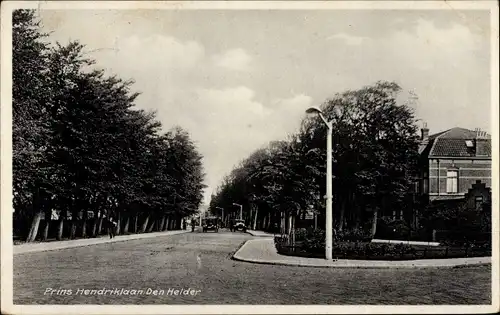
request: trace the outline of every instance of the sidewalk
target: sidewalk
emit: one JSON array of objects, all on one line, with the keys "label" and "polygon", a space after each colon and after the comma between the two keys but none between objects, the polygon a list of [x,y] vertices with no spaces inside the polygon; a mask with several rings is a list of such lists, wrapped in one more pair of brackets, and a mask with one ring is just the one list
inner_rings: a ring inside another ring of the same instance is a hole
[{"label": "sidewalk", "polygon": [[274,234],[262,231],[256,230],[247,230],[246,232],[251,235],[253,236],[262,237],[267,237],[274,238]]},{"label": "sidewalk", "polygon": [[233,259],[246,262],[266,264],[311,267],[334,268],[422,268],[427,267],[440,268],[444,268],[473,265],[486,265],[491,264],[491,257],[458,258],[442,259],[410,260],[412,261],[382,261],[360,260],[340,260],[328,261],[324,259],[287,256],[278,254],[273,239],[255,239],[247,241],[234,255]]},{"label": "sidewalk", "polygon": [[13,245],[13,254],[20,254],[34,252],[48,251],[87,246],[101,244],[118,242],[148,238],[161,237],[181,234],[190,232],[190,230],[175,230],[173,231],[169,231],[149,233],[122,235],[117,236],[112,239],[108,236],[104,236],[97,238],[82,239],[61,241],[33,243],[29,243],[18,245]]}]

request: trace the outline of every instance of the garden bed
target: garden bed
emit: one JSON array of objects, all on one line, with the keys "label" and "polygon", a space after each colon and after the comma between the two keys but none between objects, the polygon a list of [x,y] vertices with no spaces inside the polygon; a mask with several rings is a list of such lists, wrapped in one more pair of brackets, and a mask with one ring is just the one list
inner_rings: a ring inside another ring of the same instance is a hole
[{"label": "garden bed", "polygon": [[[466,257],[486,257],[491,256],[491,248],[487,246],[473,246],[463,247],[441,246],[429,246],[401,244],[389,244],[362,242],[337,242],[332,246],[333,258],[338,259],[367,260],[405,260],[428,259],[465,258]],[[283,255],[314,258],[325,258],[324,247],[308,247],[308,243],[299,242],[292,246],[275,239],[275,243],[278,253]]]}]

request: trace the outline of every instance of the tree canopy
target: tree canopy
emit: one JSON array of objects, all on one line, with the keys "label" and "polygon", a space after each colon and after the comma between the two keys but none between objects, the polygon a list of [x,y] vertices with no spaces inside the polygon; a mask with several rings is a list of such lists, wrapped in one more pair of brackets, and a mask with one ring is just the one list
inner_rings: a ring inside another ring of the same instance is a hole
[{"label": "tree canopy", "polygon": [[[416,121],[412,109],[406,104],[398,104],[396,100],[401,88],[394,82],[378,82],[373,85],[339,94],[325,102],[321,107],[326,119],[332,122],[333,130],[333,201],[336,225],[339,230],[346,225],[359,227],[373,218],[367,211],[377,212],[381,209],[388,214],[394,208],[405,207],[408,193],[416,174],[416,164],[418,160],[418,141]],[[305,118],[298,133],[290,136],[288,140],[271,143],[267,148],[258,150],[235,168],[213,196],[211,207],[229,207],[233,201],[248,205],[253,204],[276,217],[283,211],[290,212],[299,215],[312,205],[323,216],[325,209],[323,197],[326,186],[326,126],[319,116]],[[247,212],[252,207],[246,206]]]},{"label": "tree canopy", "polygon": [[[139,217],[144,226],[143,230],[151,230],[153,223],[159,231],[164,229],[166,215],[181,224],[179,219],[196,213],[202,200],[204,174],[201,157],[188,132],[180,127],[172,127],[166,133],[154,113],[136,109],[135,100],[141,95],[133,90],[133,81],[110,76],[96,66],[96,62],[84,54],[84,46],[75,40],[66,45],[48,43],[46,35],[42,33],[34,11],[28,10],[16,10],[13,15],[13,145],[14,201],[15,217],[20,220],[32,220],[33,224],[28,236],[25,230],[24,235],[29,241],[37,237],[39,217],[44,213],[48,219],[55,209],[61,218],[71,217],[73,221],[70,237],[75,237],[78,228],[86,236],[86,217],[90,211],[96,213],[95,218],[110,215],[123,219],[122,226],[128,229],[129,219]],[[148,222],[150,217],[156,219]]]}]

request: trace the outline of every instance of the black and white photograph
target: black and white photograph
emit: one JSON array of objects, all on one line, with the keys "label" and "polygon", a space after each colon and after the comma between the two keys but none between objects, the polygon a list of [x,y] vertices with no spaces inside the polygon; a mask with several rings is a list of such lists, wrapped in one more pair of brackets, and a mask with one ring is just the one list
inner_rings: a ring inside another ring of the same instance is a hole
[{"label": "black and white photograph", "polygon": [[170,314],[487,313],[499,312],[498,119],[498,3],[494,1],[334,1],[330,2],[274,1],[120,1],[28,2],[4,1],[1,12],[2,43],[1,164],[2,314]]}]

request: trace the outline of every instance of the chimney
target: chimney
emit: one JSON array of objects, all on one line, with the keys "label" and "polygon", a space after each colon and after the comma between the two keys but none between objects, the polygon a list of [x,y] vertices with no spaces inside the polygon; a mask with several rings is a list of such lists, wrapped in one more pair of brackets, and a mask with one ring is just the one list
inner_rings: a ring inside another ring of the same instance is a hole
[{"label": "chimney", "polygon": [[427,123],[425,123],[424,122],[423,127],[421,130],[421,135],[419,147],[419,153],[421,153],[424,151],[427,146],[429,142],[429,130],[427,127]]},{"label": "chimney", "polygon": [[424,122],[423,127],[421,130],[421,141],[424,142],[428,142],[429,130],[427,127],[427,123],[425,123]]},{"label": "chimney", "polygon": [[481,130],[480,128],[476,128],[475,131],[475,146],[476,156],[489,156],[489,149],[488,136],[486,132]]}]

